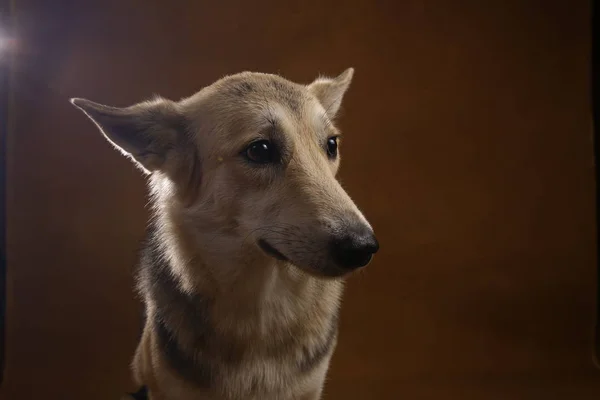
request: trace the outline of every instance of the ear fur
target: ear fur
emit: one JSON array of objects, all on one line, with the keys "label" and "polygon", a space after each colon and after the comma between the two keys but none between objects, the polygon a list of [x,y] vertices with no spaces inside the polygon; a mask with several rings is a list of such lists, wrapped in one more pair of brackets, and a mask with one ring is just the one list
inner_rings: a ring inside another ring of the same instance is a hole
[{"label": "ear fur", "polygon": [[340,108],[343,97],[350,85],[354,72],[354,68],[349,68],[335,78],[320,77],[308,85],[308,89],[319,101],[326,111],[328,116],[334,119]]},{"label": "ear fur", "polygon": [[171,152],[177,149],[185,137],[185,119],[179,110],[176,103],[165,99],[159,98],[124,108],[111,107],[80,98],[74,98],[70,100],[72,104],[84,112],[97,126],[109,142],[124,154],[132,158],[147,174],[165,168]]}]

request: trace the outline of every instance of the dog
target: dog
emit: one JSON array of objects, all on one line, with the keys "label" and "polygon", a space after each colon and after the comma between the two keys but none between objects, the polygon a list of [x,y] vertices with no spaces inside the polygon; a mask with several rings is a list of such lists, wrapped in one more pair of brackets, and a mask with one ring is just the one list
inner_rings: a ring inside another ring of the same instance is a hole
[{"label": "dog", "polygon": [[338,335],[338,313],[345,277],[368,264],[380,247],[370,224],[336,179],[340,158],[341,134],[334,121],[355,72],[351,67],[337,77],[319,77],[309,84],[298,84],[274,74],[244,72],[227,76],[178,102],[159,97],[124,108],[110,107],[76,97],[70,102],[86,114],[115,148],[131,159],[148,178],[153,215],[142,250],[137,275],[137,289],[144,303],[146,316],[142,335],[131,364],[135,381],[143,388],[136,394],[154,400],[319,400]]}]

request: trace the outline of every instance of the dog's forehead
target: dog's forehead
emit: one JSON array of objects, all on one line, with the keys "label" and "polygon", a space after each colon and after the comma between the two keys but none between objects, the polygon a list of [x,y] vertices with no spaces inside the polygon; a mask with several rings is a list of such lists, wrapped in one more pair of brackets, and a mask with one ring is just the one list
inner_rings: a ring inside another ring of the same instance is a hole
[{"label": "dog's forehead", "polygon": [[232,76],[223,80],[217,88],[218,92],[229,101],[251,110],[259,110],[266,107],[270,104],[275,103],[279,104],[294,114],[300,114],[302,110],[310,100],[310,96],[306,87],[295,83],[276,75],[246,72]]},{"label": "dog's forehead", "polygon": [[[204,111],[200,111],[197,119],[200,124],[208,127],[210,131],[219,131],[221,139],[225,136],[230,139],[266,129],[271,125],[279,125],[289,131],[295,131],[298,127],[314,129],[301,129],[305,132],[313,132],[315,128],[327,121],[325,110],[304,85],[294,83],[279,76],[260,73],[251,73],[245,72],[228,77],[214,83],[203,92],[199,103]],[[193,111],[193,103],[188,103]]]}]

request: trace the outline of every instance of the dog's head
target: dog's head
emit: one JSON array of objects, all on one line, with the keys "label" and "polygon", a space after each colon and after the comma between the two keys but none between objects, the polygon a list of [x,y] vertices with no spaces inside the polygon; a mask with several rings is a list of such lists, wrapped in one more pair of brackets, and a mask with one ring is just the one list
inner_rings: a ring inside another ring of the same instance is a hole
[{"label": "dog's head", "polygon": [[340,276],[367,264],[378,249],[378,243],[368,222],[336,179],[340,158],[340,133],[333,122],[354,72],[349,69],[334,79],[320,78],[308,85],[296,84],[275,75],[247,72],[223,78],[188,98],[175,102],[159,98],[124,108],[107,107],[84,99],[73,99],[72,103],[86,113],[96,124],[111,143],[134,160],[141,169],[151,175],[155,194],[168,209],[183,216],[199,231],[218,231],[229,240],[230,245],[244,247],[250,243],[254,252],[288,262],[309,273],[322,276]]}]

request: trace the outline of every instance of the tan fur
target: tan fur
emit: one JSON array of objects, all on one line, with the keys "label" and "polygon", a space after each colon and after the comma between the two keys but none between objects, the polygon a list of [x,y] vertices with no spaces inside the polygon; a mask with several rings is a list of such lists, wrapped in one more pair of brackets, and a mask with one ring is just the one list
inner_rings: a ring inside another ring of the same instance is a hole
[{"label": "tan fur", "polygon": [[[154,212],[154,247],[142,261],[138,287],[145,301],[147,320],[132,366],[137,383],[148,386],[151,400],[223,399],[250,400],[319,399],[337,336],[337,314],[346,271],[332,260],[326,244],[331,236],[344,231],[350,224],[371,227],[336,179],[340,157],[329,160],[323,147],[329,137],[340,135],[333,122],[354,72],[351,68],[335,79],[321,78],[309,85],[298,85],[275,75],[246,72],[224,78],[178,103],[160,98],[126,108],[111,108],[77,98],[71,101],[92,119],[112,144],[131,158],[148,174]],[[267,138],[281,145],[282,166],[252,166],[240,155],[253,140]],[[208,383],[192,380],[186,375],[201,369],[185,368],[187,360],[212,360]],[[182,354],[169,352],[158,328],[165,325]],[[287,258],[286,262],[272,257],[257,245],[259,238],[267,241]],[[196,322],[198,315],[190,315],[190,308],[206,315],[203,326]],[[206,328],[206,348],[199,338]],[[156,266],[165,265],[166,274]]]}]

